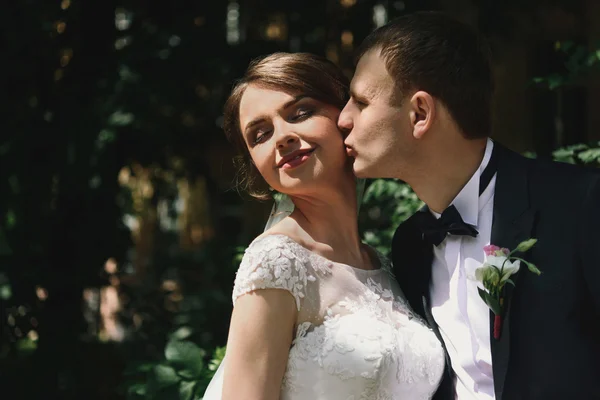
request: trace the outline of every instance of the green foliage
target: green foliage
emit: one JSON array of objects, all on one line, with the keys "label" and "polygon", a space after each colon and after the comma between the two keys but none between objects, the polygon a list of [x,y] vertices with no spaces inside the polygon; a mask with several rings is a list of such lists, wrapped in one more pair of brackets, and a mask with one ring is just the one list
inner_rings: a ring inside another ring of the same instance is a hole
[{"label": "green foliage", "polygon": [[145,399],[150,400],[161,400],[165,399],[182,400],[196,400],[200,399],[212,377],[225,356],[225,347],[217,347],[211,357],[206,364],[206,352],[190,341],[170,340],[165,349],[164,360],[157,362],[148,362],[131,365],[124,373],[130,377],[130,381],[126,383],[127,400]]},{"label": "green foliage", "polygon": [[400,181],[387,179],[376,179],[370,183],[365,192],[360,214],[360,223],[364,241],[386,255],[390,254],[393,235],[397,226],[417,211],[423,204],[412,190],[407,184]]},{"label": "green foliage", "polygon": [[598,43],[595,50],[590,50],[587,46],[575,44],[573,41],[558,41],[555,45],[555,50],[564,57],[565,61],[564,66],[567,72],[561,73],[553,73],[544,77],[537,77],[533,79],[534,83],[544,86],[551,90],[554,90],[584,77],[592,71],[600,66],[600,43]]},{"label": "green foliage", "polygon": [[585,144],[578,144],[558,149],[553,152],[553,156],[556,161],[564,162],[572,164],[583,164],[593,166],[600,167],[600,142],[591,145]]}]

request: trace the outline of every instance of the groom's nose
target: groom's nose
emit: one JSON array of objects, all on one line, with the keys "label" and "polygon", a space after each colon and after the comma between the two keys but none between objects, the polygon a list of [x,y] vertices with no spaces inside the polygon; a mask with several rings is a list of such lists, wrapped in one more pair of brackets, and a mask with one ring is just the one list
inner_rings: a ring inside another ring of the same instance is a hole
[{"label": "groom's nose", "polygon": [[339,129],[343,132],[345,136],[349,134],[353,127],[353,121],[351,117],[351,114],[348,109],[348,103],[341,112],[338,119],[338,125]]}]

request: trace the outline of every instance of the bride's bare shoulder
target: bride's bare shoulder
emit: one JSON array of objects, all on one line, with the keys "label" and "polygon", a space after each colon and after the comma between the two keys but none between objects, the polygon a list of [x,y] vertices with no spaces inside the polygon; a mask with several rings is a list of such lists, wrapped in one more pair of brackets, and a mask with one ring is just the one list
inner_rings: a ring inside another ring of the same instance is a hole
[{"label": "bride's bare shoulder", "polygon": [[286,236],[297,243],[304,247],[308,247],[312,244],[313,240],[308,234],[293,217],[288,216],[264,232],[255,239],[258,240],[271,235],[281,235]]}]

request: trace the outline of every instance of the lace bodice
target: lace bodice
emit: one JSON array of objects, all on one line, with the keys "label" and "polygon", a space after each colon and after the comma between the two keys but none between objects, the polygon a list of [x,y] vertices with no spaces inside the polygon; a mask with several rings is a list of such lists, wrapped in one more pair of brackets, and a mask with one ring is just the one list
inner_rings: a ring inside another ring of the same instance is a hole
[{"label": "lace bodice", "polygon": [[[444,366],[443,350],[435,335],[410,310],[391,272],[389,262],[380,255],[381,268],[376,270],[364,270],[331,261],[307,249],[285,235],[269,235],[255,240],[248,248],[237,273],[233,293],[233,301],[243,294],[260,289],[275,288],[289,291],[295,299],[298,310],[296,333],[290,350],[287,368],[281,390],[281,400],[307,400],[328,399],[357,400],[430,399],[440,381]],[[221,397],[204,397],[213,400]]]}]

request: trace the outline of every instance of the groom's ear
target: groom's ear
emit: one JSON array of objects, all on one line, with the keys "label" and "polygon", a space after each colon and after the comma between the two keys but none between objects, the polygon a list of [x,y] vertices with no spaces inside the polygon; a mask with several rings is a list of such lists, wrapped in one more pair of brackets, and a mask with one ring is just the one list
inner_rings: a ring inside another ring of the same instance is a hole
[{"label": "groom's ear", "polygon": [[421,139],[429,130],[433,123],[436,112],[434,99],[429,93],[422,91],[418,91],[410,98],[410,114],[411,124],[413,128],[413,135],[415,139]]}]

